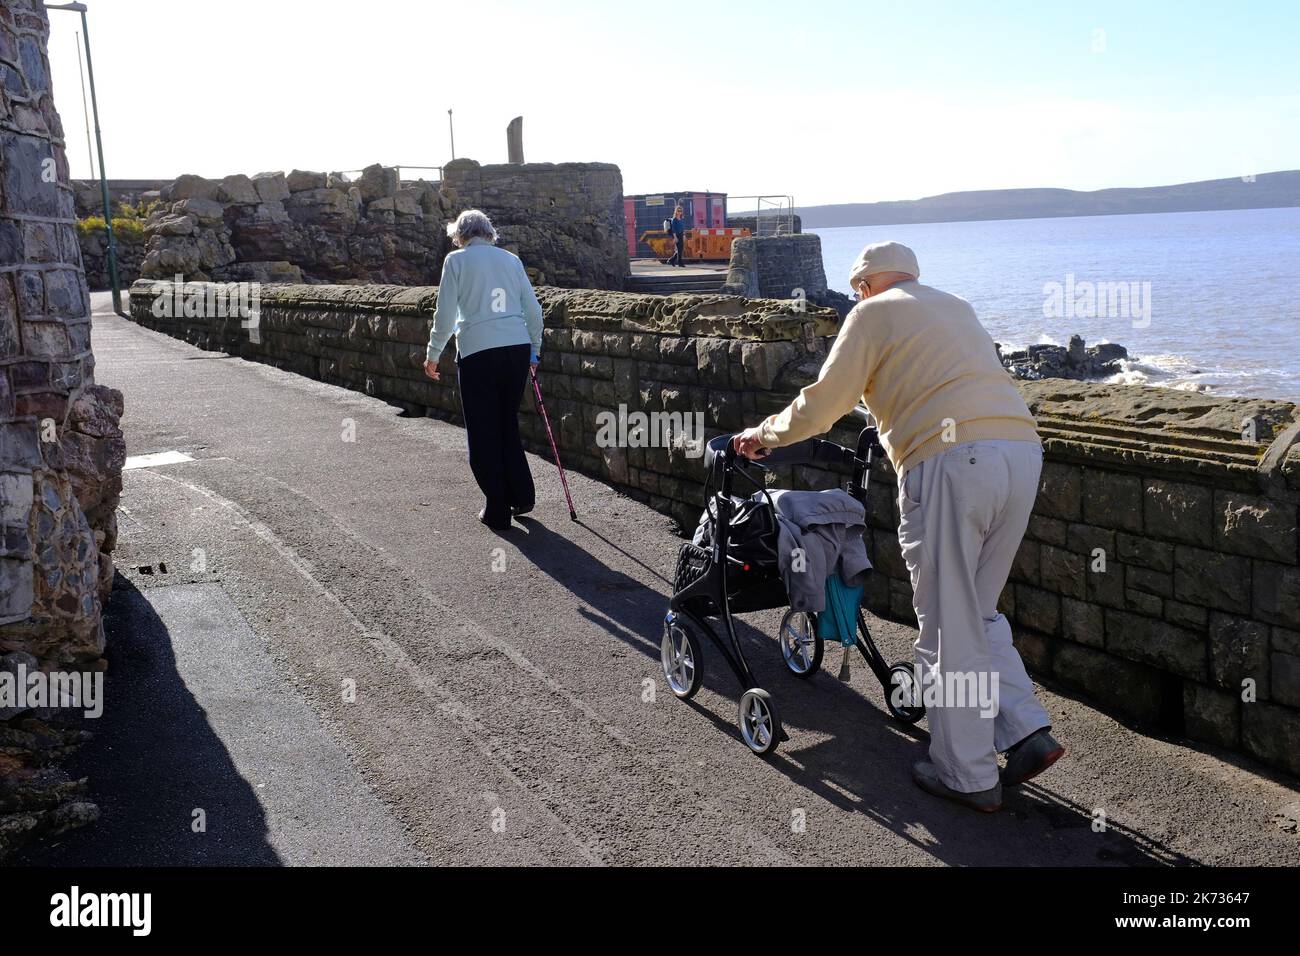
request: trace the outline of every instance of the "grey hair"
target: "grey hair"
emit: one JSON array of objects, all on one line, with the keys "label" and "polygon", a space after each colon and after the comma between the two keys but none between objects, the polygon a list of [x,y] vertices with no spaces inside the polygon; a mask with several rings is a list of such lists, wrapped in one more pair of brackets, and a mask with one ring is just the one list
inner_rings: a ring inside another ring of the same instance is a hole
[{"label": "grey hair", "polygon": [[447,227],[447,233],[455,246],[462,247],[467,245],[471,239],[482,238],[493,244],[497,241],[497,233],[490,220],[486,214],[480,210],[474,209],[462,211],[453,223],[449,223]]}]

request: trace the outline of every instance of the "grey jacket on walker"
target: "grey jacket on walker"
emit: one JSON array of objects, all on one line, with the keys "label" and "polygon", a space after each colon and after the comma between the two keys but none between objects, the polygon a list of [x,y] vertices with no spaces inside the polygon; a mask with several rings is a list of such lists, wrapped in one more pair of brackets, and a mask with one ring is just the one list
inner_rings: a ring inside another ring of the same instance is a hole
[{"label": "grey jacket on walker", "polygon": [[[864,542],[865,512],[864,505],[841,488],[821,491],[777,490],[756,493],[750,497],[755,500],[768,499],[775,508],[778,526],[777,554],[781,575],[787,589],[790,608],[821,613],[825,608],[825,581],[838,566],[843,582],[850,587],[864,584],[871,567]],[[706,509],[693,537],[693,544],[708,548],[712,522]]]},{"label": "grey jacket on walker", "polygon": [[[741,740],[756,754],[769,755],[786,736],[770,693],[758,686],[746,660],[734,618],[739,614],[803,603],[825,608],[827,578],[841,562],[849,588],[857,585],[870,567],[862,538],[868,485],[873,458],[881,449],[875,427],[867,425],[852,448],[815,438],[773,451],[753,461],[736,454],[732,435],[718,435],[706,447],[705,511],[694,542],[683,544],[679,552],[661,645],[661,665],[670,690],[680,699],[692,699],[703,684],[703,638],[707,638],[742,687],[738,710]],[[884,690],[886,710],[902,724],[913,724],[925,714],[912,661],[888,664],[873,641],[861,606],[856,613],[856,635],[837,634],[842,647],[856,646]],[[824,649],[818,611],[790,606],[781,621],[778,643],[790,674],[808,679],[819,671]],[[797,465],[850,470],[848,492],[768,492],[765,477],[772,469]],[[735,494],[737,481],[744,481],[765,499]],[[857,408],[852,414],[865,422],[867,409]],[[712,618],[722,625],[722,634],[709,623]]]}]

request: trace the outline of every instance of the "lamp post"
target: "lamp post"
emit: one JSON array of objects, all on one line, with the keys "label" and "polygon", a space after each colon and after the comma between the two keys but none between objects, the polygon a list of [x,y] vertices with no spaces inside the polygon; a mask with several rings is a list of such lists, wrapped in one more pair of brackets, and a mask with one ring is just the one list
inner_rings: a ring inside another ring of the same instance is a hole
[{"label": "lamp post", "polygon": [[454,124],[452,115],[453,110],[448,108],[450,141],[451,151],[451,158],[455,160],[454,137]]},{"label": "lamp post", "polygon": [[46,10],[61,10],[79,13],[82,21],[82,37],[84,41],[86,71],[89,82],[91,102],[100,175],[101,193],[107,238],[107,254],[112,291],[113,309],[118,314],[123,316],[120,283],[117,267],[116,245],[112,221],[112,213],[105,168],[88,29],[86,4],[78,2],[60,4],[42,4]]}]

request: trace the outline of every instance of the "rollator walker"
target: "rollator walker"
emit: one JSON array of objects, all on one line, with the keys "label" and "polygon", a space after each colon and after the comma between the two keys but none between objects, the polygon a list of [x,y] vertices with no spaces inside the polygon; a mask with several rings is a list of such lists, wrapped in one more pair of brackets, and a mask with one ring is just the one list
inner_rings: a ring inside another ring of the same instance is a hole
[{"label": "rollator walker", "polygon": [[[707,634],[744,689],[739,702],[739,731],[744,742],[756,755],[772,754],[785,735],[772,694],[758,686],[737,638],[734,614],[785,607],[790,600],[776,559],[751,559],[732,553],[732,519],[747,499],[732,496],[736,478],[741,476],[766,496],[763,471],[795,465],[820,467],[847,466],[852,470],[848,492],[865,507],[872,463],[877,452],[884,452],[867,409],[859,405],[852,414],[865,424],[854,450],[817,437],[773,451],[754,461],[734,452],[733,435],[720,435],[708,442],[704,459],[707,472],[706,505],[713,520],[712,541],[707,549],[688,542],[680,550],[661,646],[661,664],[669,687],[679,699],[693,698],[703,681],[704,663],[700,634]],[[860,606],[857,610],[855,644],[885,692],[886,706],[894,720],[911,725],[924,716],[912,662],[888,665],[875,645]],[[819,670],[824,653],[824,639],[819,633],[817,613],[790,608],[781,620],[780,645],[787,668],[797,677],[808,678]],[[775,520],[767,533],[773,536],[764,552],[775,556]],[[710,618],[721,618],[723,635],[710,623]]]}]

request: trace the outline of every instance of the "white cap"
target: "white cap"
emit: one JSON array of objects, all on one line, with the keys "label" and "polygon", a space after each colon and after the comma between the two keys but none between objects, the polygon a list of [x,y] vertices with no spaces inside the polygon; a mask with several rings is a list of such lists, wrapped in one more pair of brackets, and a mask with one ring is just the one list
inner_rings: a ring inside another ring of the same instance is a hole
[{"label": "white cap", "polygon": [[856,290],[859,283],[871,275],[888,272],[897,272],[907,274],[919,279],[919,266],[914,252],[909,247],[897,242],[887,241],[871,244],[865,247],[856,260],[850,272],[850,287]]}]

